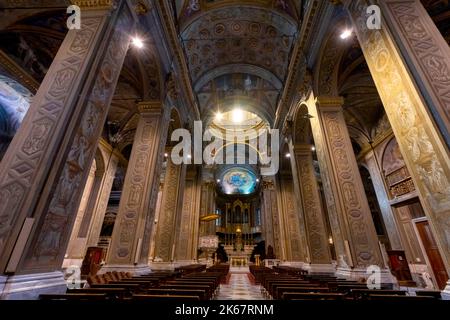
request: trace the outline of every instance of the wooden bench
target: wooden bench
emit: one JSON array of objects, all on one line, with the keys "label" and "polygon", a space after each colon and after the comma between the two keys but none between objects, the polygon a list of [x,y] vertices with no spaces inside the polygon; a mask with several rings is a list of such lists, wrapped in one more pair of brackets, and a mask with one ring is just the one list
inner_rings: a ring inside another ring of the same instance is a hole
[{"label": "wooden bench", "polygon": [[214,292],[211,287],[203,285],[198,285],[172,284],[161,284],[158,288],[165,289],[189,289],[200,290],[204,290],[206,294],[206,299],[212,299],[214,295]]},{"label": "wooden bench", "polygon": [[423,296],[434,297],[436,299],[442,299],[441,291],[429,290],[419,290],[421,291],[416,291],[416,296]]},{"label": "wooden bench", "polygon": [[375,295],[370,295],[369,298],[370,300],[381,301],[379,300],[388,301],[430,301],[435,300],[435,298],[430,296],[415,296],[387,295],[383,295],[373,294]]},{"label": "wooden bench", "polygon": [[131,296],[131,292],[128,290],[124,288],[82,288],[80,289],[69,289],[67,290],[67,294],[104,294],[106,295],[108,299],[123,299],[128,296]]},{"label": "wooden bench", "polygon": [[142,301],[168,300],[187,301],[200,301],[199,297],[197,296],[192,296],[186,295],[188,296],[180,295],[155,295],[141,294],[137,294],[132,297],[133,300]]},{"label": "wooden bench", "polygon": [[278,287],[275,294],[274,299],[282,299],[285,293],[329,293],[329,288],[317,287]]},{"label": "wooden bench", "polygon": [[282,299],[285,300],[341,300],[344,298],[344,294],[340,293],[303,293],[293,292],[284,293]]},{"label": "wooden bench", "polygon": [[64,294],[42,294],[38,297],[42,300],[52,300],[79,301],[84,300],[93,301],[106,300],[107,298],[107,294],[103,293],[68,293]]},{"label": "wooden bench", "polygon": [[406,295],[406,291],[400,290],[379,290],[375,289],[371,290],[372,289],[351,289],[350,293],[353,298],[357,300],[360,299],[366,299],[370,296],[375,294],[378,295],[391,295],[404,296]]},{"label": "wooden bench", "polygon": [[207,292],[204,290],[198,289],[184,288],[186,289],[172,288],[158,288],[154,289],[150,289],[146,290],[143,294],[150,295],[167,295],[188,296],[196,296],[201,300],[207,300]]}]

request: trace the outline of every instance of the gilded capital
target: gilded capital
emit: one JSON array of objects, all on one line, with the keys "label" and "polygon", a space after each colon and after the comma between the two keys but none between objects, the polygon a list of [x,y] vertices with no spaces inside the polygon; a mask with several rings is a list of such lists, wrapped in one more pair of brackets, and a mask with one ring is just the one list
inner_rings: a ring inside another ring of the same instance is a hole
[{"label": "gilded capital", "polygon": [[140,114],[153,114],[158,115],[162,114],[162,110],[163,106],[161,102],[156,100],[154,101],[147,101],[139,102],[137,106],[138,110]]},{"label": "gilded capital", "polygon": [[87,9],[110,9],[114,4],[114,0],[71,0],[71,3],[80,7],[80,8]]},{"label": "gilded capital", "polygon": [[293,146],[294,154],[297,155],[311,155],[313,151],[313,145],[309,144],[294,144]]},{"label": "gilded capital", "polygon": [[342,107],[344,103],[344,98],[340,96],[320,96],[316,98],[316,102],[319,106],[319,107],[324,108],[331,107],[329,108],[338,107]]}]

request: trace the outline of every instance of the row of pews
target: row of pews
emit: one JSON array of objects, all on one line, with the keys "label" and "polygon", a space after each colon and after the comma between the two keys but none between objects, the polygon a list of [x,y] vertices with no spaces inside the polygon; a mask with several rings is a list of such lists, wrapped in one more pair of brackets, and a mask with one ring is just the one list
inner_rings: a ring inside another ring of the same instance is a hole
[{"label": "row of pews", "polygon": [[408,292],[403,290],[393,290],[392,285],[382,286],[381,289],[369,289],[366,283],[343,279],[338,278],[332,275],[318,274],[309,275],[305,271],[298,268],[287,267],[269,268],[251,266],[250,271],[255,278],[255,282],[261,286],[262,293],[267,299],[282,300],[384,300],[382,301],[393,300],[397,301],[404,300],[432,300],[441,299],[441,295],[440,291],[417,291],[415,296],[408,295]]},{"label": "row of pews", "polygon": [[133,276],[132,274],[123,272],[111,272],[87,278],[87,287],[76,289],[67,289],[66,294],[43,294],[39,296],[41,300],[131,300],[135,301],[158,300],[172,300],[203,301],[213,299],[217,294],[219,290],[221,281],[228,275],[229,268],[216,266],[207,269],[206,266],[195,265],[178,268],[174,271],[158,271],[139,276]]}]

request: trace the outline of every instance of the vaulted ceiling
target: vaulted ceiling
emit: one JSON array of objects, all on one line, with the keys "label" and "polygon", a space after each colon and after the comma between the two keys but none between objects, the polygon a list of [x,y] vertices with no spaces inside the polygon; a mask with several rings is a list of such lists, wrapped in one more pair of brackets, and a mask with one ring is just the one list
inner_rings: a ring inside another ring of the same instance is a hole
[{"label": "vaulted ceiling", "polygon": [[198,96],[203,119],[210,118],[211,112],[219,110],[226,111],[238,104],[245,109],[253,112],[272,123],[276,112],[276,107],[287,73],[293,45],[299,25],[299,9],[293,1],[263,0],[258,1],[204,0],[202,1],[185,1],[180,11],[178,20],[181,38],[195,92]]}]

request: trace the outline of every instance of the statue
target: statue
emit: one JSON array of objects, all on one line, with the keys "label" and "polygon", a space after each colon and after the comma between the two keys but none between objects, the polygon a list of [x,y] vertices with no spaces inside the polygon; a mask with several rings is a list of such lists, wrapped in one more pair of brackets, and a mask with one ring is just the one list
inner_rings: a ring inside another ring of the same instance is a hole
[{"label": "statue", "polygon": [[274,254],[274,250],[272,246],[270,244],[267,249],[267,252],[266,259],[274,259],[276,258]]}]

